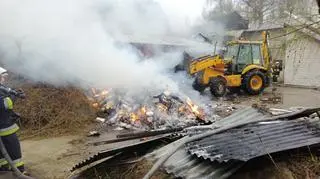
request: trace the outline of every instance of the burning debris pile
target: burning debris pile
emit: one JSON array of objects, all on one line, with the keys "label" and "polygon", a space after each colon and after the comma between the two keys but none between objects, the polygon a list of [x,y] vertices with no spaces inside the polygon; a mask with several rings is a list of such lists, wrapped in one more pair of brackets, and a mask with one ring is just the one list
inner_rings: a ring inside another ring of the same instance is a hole
[{"label": "burning debris pile", "polygon": [[192,102],[188,96],[185,100],[177,95],[173,95],[166,91],[158,95],[147,98],[143,103],[137,104],[138,101],[123,97],[123,95],[117,95],[116,90],[102,90],[92,89],[91,99],[93,106],[99,110],[99,120],[104,123],[120,127],[121,129],[125,128],[139,130],[145,130],[160,129],[175,126],[187,126],[201,124],[211,122],[214,120],[205,110]]}]

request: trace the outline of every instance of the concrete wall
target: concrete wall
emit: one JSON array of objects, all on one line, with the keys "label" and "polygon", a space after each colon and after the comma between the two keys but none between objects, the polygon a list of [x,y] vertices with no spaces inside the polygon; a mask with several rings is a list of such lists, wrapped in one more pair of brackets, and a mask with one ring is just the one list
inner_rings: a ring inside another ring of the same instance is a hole
[{"label": "concrete wall", "polygon": [[286,58],[285,63],[286,65],[284,71],[285,74],[284,79],[285,84],[302,86],[313,87],[320,87],[320,43],[314,39],[301,33],[295,33],[288,36],[287,39]]}]

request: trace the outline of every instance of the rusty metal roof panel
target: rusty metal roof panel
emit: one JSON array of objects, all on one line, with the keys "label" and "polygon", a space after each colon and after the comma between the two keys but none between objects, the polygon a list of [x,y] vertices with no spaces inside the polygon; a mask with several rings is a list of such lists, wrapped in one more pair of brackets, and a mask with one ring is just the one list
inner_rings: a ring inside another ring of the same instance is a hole
[{"label": "rusty metal roof panel", "polygon": [[320,143],[320,121],[308,119],[303,120],[299,119],[300,120],[295,120],[262,122],[248,125],[232,129],[226,132],[210,136],[194,142],[189,143],[186,147],[189,152],[205,159],[209,159],[213,161],[225,162],[231,160],[247,161],[253,158],[271,153],[287,150]]}]

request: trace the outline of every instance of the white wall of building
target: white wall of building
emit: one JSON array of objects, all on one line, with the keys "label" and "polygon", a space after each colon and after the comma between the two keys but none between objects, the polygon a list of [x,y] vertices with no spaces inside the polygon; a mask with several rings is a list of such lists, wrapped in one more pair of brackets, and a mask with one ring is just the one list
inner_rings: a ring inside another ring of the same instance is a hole
[{"label": "white wall of building", "polygon": [[320,87],[320,43],[313,38],[304,35],[300,33],[296,33],[287,37],[286,52],[285,64],[284,73],[284,83],[290,85],[294,85],[312,87]]}]

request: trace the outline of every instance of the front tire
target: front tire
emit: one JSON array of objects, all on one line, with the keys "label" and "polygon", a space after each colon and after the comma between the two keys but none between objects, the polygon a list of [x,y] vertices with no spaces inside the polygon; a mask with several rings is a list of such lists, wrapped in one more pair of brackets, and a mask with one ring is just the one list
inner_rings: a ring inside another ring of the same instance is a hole
[{"label": "front tire", "polygon": [[199,82],[200,81],[196,76],[196,78],[193,83],[192,85],[193,89],[200,92],[201,94],[205,89],[207,87]]},{"label": "front tire", "polygon": [[260,71],[254,70],[255,71],[251,71],[244,75],[243,80],[242,86],[243,90],[245,90],[248,94],[255,95],[259,94],[265,89],[266,83],[267,82],[265,73],[264,73]]},{"label": "front tire", "polygon": [[210,88],[211,94],[215,96],[216,97],[221,97],[225,95],[226,93],[226,83],[224,79],[218,77],[214,77],[216,78],[211,79],[210,84]]}]

